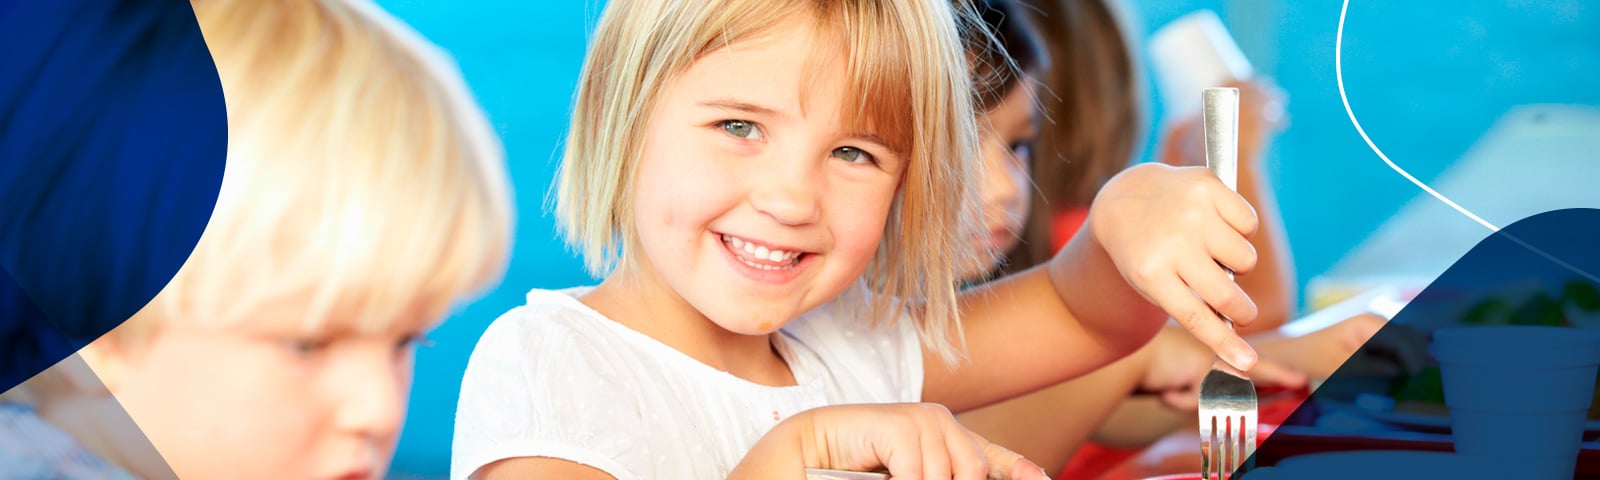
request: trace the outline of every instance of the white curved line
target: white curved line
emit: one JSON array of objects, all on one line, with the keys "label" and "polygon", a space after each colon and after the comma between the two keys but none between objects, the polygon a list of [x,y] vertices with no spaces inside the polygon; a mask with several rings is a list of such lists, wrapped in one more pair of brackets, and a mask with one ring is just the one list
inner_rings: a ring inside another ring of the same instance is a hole
[{"label": "white curved line", "polygon": [[1387,157],[1374,143],[1363,129],[1352,110],[1345,89],[1342,74],[1342,39],[1349,0],[1343,0],[1336,35],[1335,62],[1336,79],[1339,93],[1346,113],[1358,133],[1368,146],[1375,153],[1393,170],[1435,198],[1462,214],[1496,233],[1556,264],[1580,275],[1592,282],[1600,283],[1600,278],[1559,259],[1511,234],[1502,231],[1496,226],[1464,208],[1414,177]]},{"label": "white curved line", "polygon": [[1349,0],[1344,0],[1339,19],[1336,37],[1335,65],[1338,90],[1345,110],[1354,127],[1372,151],[1376,153],[1390,168],[1432,196],[1492,231],[1498,232],[1499,228],[1462,207],[1433,189],[1413,176],[1390,160],[1372,141],[1362,127],[1354,114],[1347,97],[1342,76],[1342,37]]}]

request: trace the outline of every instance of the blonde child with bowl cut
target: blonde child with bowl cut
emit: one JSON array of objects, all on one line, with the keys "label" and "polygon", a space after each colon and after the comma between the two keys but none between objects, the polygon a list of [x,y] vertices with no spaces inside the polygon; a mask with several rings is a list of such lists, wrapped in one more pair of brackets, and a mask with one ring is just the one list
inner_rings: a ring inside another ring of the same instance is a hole
[{"label": "blonde child with bowl cut", "polygon": [[1045,265],[963,292],[957,270],[971,263],[970,239],[984,231],[973,191],[979,170],[978,130],[962,35],[986,35],[967,6],[943,0],[707,0],[612,0],[601,16],[582,74],[555,196],[562,229],[602,281],[598,286],[528,293],[526,304],[499,317],[481,337],[465,373],[456,419],[451,478],[677,479],[682,478],[802,479],[805,468],[887,471],[897,478],[1044,478],[1038,467],[960,427],[950,416],[1083,374],[1127,354],[1149,340],[1171,314],[1231,362],[1249,368],[1255,354],[1218,321],[1212,309],[1247,325],[1255,308],[1224,270],[1249,271],[1255,258],[1245,235],[1255,228],[1253,210],[1205,169],[1148,165],[1129,169],[1103,188],[1085,233]]},{"label": "blonde child with bowl cut", "polygon": [[413,32],[368,2],[329,0],[238,1],[196,0],[192,5],[220,76],[228,108],[229,140],[223,180],[211,220],[186,263],[164,289],[134,317],[84,350],[85,358],[180,478],[380,478],[387,468],[405,411],[415,341],[442,319],[458,300],[500,278],[508,252],[512,225],[509,190],[498,142],[453,65]]}]

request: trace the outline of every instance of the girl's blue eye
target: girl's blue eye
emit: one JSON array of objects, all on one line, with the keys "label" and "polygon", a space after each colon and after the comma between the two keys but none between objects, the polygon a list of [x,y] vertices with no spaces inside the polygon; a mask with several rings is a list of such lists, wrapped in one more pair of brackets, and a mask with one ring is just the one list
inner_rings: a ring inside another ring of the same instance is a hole
[{"label": "girl's blue eye", "polygon": [[1014,157],[1019,160],[1023,165],[1031,164],[1031,153],[1032,141],[1024,141],[1011,144],[1010,149]]},{"label": "girl's blue eye", "polygon": [[832,156],[850,163],[866,163],[877,164],[876,159],[869,153],[854,147],[840,147],[833,150]]},{"label": "girl's blue eye", "polygon": [[760,140],[763,136],[759,127],[751,122],[740,120],[726,120],[719,122],[719,126],[727,133],[735,137],[752,140]]}]

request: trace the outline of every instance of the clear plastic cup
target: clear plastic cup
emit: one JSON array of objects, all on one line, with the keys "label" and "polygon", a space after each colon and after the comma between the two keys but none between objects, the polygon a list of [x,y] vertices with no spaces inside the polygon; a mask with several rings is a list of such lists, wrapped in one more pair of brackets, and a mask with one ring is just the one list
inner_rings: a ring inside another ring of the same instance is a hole
[{"label": "clear plastic cup", "polygon": [[1232,82],[1250,79],[1253,75],[1253,68],[1216,14],[1208,10],[1201,10],[1176,19],[1152,34],[1149,44],[1149,52],[1163,104],[1171,116],[1182,117],[1198,112],[1201,102],[1201,93],[1204,88],[1225,86]]}]

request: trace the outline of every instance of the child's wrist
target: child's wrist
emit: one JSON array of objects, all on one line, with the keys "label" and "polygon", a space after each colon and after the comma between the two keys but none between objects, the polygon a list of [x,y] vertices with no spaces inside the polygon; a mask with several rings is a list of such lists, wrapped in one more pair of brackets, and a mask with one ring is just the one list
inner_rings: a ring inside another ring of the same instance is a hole
[{"label": "child's wrist", "polygon": [[813,447],[815,437],[808,411],[793,416],[777,424],[759,439],[727,477],[728,480],[783,478],[793,478],[793,473],[803,472],[805,468],[817,467],[818,458]]},{"label": "child's wrist", "polygon": [[804,468],[825,468],[827,464],[824,454],[817,449],[819,435],[816,426],[816,409],[799,412],[779,424],[779,428],[786,428],[791,432],[786,432],[795,443],[795,451],[799,452],[800,460]]}]

